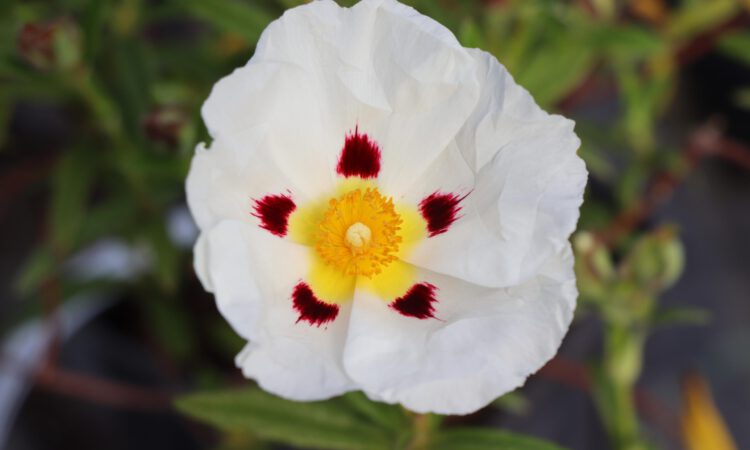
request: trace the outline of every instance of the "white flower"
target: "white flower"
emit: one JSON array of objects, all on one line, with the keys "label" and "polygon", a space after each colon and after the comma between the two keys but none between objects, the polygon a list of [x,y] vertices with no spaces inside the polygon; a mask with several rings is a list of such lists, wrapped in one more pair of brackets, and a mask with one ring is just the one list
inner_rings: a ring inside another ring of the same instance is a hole
[{"label": "white flower", "polygon": [[214,293],[221,313],[249,343],[235,361],[244,373],[270,392],[295,400],[323,399],[360,388],[372,399],[401,404],[414,411],[462,414],[472,412],[516,387],[554,355],[570,323],[577,294],[568,239],[576,224],[587,172],[576,151],[580,143],[569,120],[543,112],[494,57],[480,50],[463,48],[445,27],[394,0],[365,0],[350,9],[340,7],[332,1],[317,1],[288,11],[265,30],[250,62],[217,83],[201,111],[213,139],[210,149],[198,146],[187,181],[188,204],[202,233],[195,247],[195,269],[206,289]]}]

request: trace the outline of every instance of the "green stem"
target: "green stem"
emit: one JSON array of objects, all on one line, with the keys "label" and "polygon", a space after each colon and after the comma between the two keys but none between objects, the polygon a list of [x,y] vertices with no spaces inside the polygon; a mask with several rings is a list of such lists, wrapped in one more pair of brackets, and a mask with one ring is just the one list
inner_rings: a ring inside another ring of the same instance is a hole
[{"label": "green stem", "polygon": [[645,337],[645,333],[632,327],[619,324],[609,324],[605,334],[605,347],[603,376],[600,381],[605,385],[600,387],[609,401],[600,401],[600,412],[605,418],[613,448],[617,450],[643,450],[645,447],[640,435],[637,412],[634,399],[635,383],[641,371],[641,364]]},{"label": "green stem", "polygon": [[74,73],[71,82],[73,88],[79,95],[85,103],[93,116],[97,118],[102,128],[106,135],[112,138],[119,138],[123,133],[121,116],[119,110],[109,97],[100,87],[95,81],[90,70],[83,68],[78,72]]},{"label": "green stem", "polygon": [[413,417],[413,431],[412,438],[405,450],[427,450],[429,447],[430,436],[432,429],[431,419],[429,414],[415,414]]},{"label": "green stem", "polygon": [[613,395],[615,416],[614,425],[612,432],[618,450],[634,450],[642,448],[640,444],[638,420],[634,400],[634,389],[632,384],[615,384],[613,391]]}]

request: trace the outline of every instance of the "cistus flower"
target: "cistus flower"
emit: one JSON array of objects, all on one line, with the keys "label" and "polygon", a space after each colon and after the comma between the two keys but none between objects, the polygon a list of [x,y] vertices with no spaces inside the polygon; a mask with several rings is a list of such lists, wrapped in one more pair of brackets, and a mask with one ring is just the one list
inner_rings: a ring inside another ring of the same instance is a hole
[{"label": "cistus flower", "polygon": [[195,247],[195,269],[205,289],[214,293],[220,312],[248,343],[235,360],[245,376],[255,379],[264,389],[293,400],[322,399],[359,389],[375,400],[402,404],[413,411],[461,414],[472,412],[516,387],[554,355],[570,323],[577,296],[569,238],[576,224],[587,172],[576,151],[580,144],[570,120],[543,112],[496,59],[484,51],[463,48],[445,27],[394,0],[365,0],[349,9],[330,1],[317,1],[289,10],[263,32],[251,61],[216,84],[201,112],[213,139],[210,148],[198,145],[187,181],[188,203],[201,232]]}]

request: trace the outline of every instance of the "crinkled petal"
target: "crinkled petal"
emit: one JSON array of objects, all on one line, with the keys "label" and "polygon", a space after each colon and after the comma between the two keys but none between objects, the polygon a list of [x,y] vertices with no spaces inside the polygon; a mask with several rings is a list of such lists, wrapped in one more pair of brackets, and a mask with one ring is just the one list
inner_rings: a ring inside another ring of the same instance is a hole
[{"label": "crinkled petal", "polygon": [[208,251],[208,246],[207,237],[205,233],[199,235],[194,246],[193,252],[194,254],[193,264],[194,270],[199,281],[207,292],[213,293],[213,283],[210,277],[210,266],[207,255]]},{"label": "crinkled petal", "polygon": [[524,284],[513,288],[493,289],[472,285],[460,280],[424,270],[419,271],[417,278],[436,287],[435,318],[420,319],[400,315],[381,299],[365,291],[356,293],[343,360],[346,370],[371,398],[390,403],[399,403],[416,412],[435,412],[445,414],[466,414],[481,408],[499,396],[520,386],[530,374],[542,367],[555,353],[571,321],[577,294],[572,266],[572,253],[568,245],[545,263],[538,275]]},{"label": "crinkled petal", "polygon": [[[575,153],[581,143],[573,131],[573,122],[560,116],[549,115],[537,107],[528,93],[514,83],[507,71],[491,56],[477,51],[477,56],[487,69],[482,102],[456,138],[456,147],[446,149],[428,173],[412,185],[406,197],[413,201],[439,189],[464,193],[470,188],[469,194],[461,203],[461,216],[446,232],[426,240],[404,259],[413,264],[474,283],[490,287],[510,286],[523,282],[533,276],[544,261],[565,246],[577,222],[587,176],[584,163]],[[476,175],[471,186],[471,172]]]},{"label": "crinkled petal", "polygon": [[342,368],[341,358],[349,314],[348,307],[343,304],[336,319],[324,326],[317,327],[301,321],[292,301],[293,288],[302,280],[309,268],[307,248],[276,237],[254,226],[238,221],[222,221],[208,233],[207,251],[210,264],[209,272],[219,310],[237,332],[251,342],[235,360],[246,376],[257,380],[264,389],[286,398],[297,400],[321,399],[340,394],[354,387]]},{"label": "crinkled petal", "polygon": [[268,153],[283,172],[301,184],[307,195],[323,194],[336,180],[335,169],[347,135],[357,128],[375,141],[382,151],[380,181],[387,192],[400,192],[425,170],[456,134],[478,101],[479,95],[471,56],[443,26],[392,0],[366,0],[349,9],[339,7],[332,1],[317,1],[288,11],[264,31],[251,61],[216,84],[203,109],[203,116],[213,137],[240,143],[246,130],[261,126],[267,128],[269,137],[262,145],[246,144],[244,150],[249,153]]},{"label": "crinkled petal", "polygon": [[[188,175],[186,185],[187,203],[200,230],[207,231],[222,220],[231,219],[262,225],[259,219],[253,215],[254,200],[258,200],[267,195],[288,195],[296,201],[306,201],[307,198],[297,182],[282,172],[275,164],[262,154],[252,156],[232,148],[231,144],[221,139],[216,139],[208,150],[201,143],[197,146]],[[261,130],[256,130],[257,134],[248,138],[248,145],[259,142],[263,142],[265,138]]]}]

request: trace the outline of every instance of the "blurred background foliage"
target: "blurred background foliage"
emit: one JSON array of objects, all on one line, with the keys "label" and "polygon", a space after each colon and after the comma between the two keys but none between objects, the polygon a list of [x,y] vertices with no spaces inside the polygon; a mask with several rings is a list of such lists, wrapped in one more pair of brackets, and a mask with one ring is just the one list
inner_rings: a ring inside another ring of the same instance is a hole
[{"label": "blurred background foliage", "polygon": [[[0,221],[14,221],[14,204],[34,201],[36,214],[17,239],[34,245],[11,246],[14,236],[3,236],[10,257],[7,295],[22,301],[0,303],[0,329],[5,333],[31,317],[45,317],[54,324],[57,309],[70,300],[93,294],[125,301],[138,336],[156,353],[172,377],[166,388],[155,391],[68,371],[55,361],[59,340],[52,339],[45,363],[27,376],[39,385],[68,396],[125,408],[166,408],[177,393],[201,389],[220,389],[179,397],[177,409],[227,431],[220,436],[199,430],[197,441],[229,449],[268,448],[270,442],[302,447],[345,449],[555,449],[555,444],[491,428],[475,428],[480,422],[411,414],[399,407],[375,404],[357,392],[325,403],[299,404],[283,401],[258,390],[221,391],[225,386],[243,384],[230,361],[242,344],[215,311],[210,296],[203,293],[191,270],[191,245],[195,234],[184,206],[184,181],[195,144],[209,139],[198,113],[214,82],[247,61],[263,28],[297,0],[73,0],[45,1],[25,0],[0,3]],[[750,64],[750,2],[738,0],[466,0],[415,0],[406,2],[452,29],[464,45],[491,51],[543,107],[574,117],[591,177],[574,246],[580,296],[579,321],[592,317],[602,324],[601,350],[573,368],[556,359],[545,370],[555,376],[573,375],[594,400],[610,449],[649,449],[671,439],[675,448],[724,450],[735,448],[704,382],[697,375],[685,384],[684,432],[664,439],[645,432],[637,410],[635,386],[642,369],[644,345],[655,327],[704,324],[711,318],[701,309],[660,305],[660,295],[679,279],[685,262],[678,225],[653,221],[653,213],[705,158],[722,158],[745,170],[750,168],[748,149],[721,117],[665,133],[663,124],[671,122],[682,69],[709,52],[718,52],[739,66]],[[499,399],[493,407],[512,414],[529,408],[522,391]],[[732,93],[735,109],[750,109],[750,81]],[[115,249],[119,264],[97,259],[98,254]]]}]

